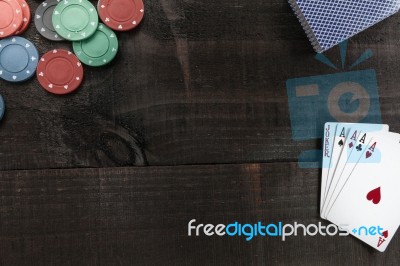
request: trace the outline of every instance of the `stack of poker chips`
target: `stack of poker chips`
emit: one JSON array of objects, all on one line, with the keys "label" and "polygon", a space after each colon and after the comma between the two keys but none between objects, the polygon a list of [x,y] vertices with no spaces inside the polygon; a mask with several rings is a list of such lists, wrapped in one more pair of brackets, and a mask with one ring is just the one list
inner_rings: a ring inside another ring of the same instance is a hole
[{"label": "stack of poker chips", "polygon": [[[36,73],[40,85],[48,92],[59,95],[73,92],[81,85],[83,78],[83,69],[82,64],[93,67],[103,66],[111,62],[115,57],[118,51],[118,39],[114,31],[128,31],[137,27],[143,19],[144,13],[144,5],[142,0],[99,0],[96,8],[87,0],[46,0],[39,5],[35,13],[34,20],[37,31],[45,38],[52,41],[72,41],[72,51],[57,49],[45,53],[39,60],[39,54],[34,44],[25,38],[17,36],[21,34],[28,28],[31,18],[30,8],[25,0],[0,0],[0,78],[9,82],[22,82],[31,78]],[[4,101],[0,94],[0,121],[3,116],[5,108]],[[103,23],[98,23],[100,18]]]},{"label": "stack of poker chips", "polygon": [[25,0],[0,0],[0,38],[5,38],[13,35],[17,35],[21,34],[28,28],[30,21],[31,17],[30,10],[29,6]]}]

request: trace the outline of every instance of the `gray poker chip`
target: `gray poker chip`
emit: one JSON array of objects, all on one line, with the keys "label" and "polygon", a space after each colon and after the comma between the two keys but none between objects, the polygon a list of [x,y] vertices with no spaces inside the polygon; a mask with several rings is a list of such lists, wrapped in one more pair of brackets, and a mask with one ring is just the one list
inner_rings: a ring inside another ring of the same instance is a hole
[{"label": "gray poker chip", "polygon": [[61,1],[62,0],[46,0],[40,4],[36,10],[34,20],[36,29],[41,35],[47,39],[54,41],[62,41],[65,39],[58,35],[58,34],[55,30],[53,25],[52,18],[53,12],[55,8]]}]

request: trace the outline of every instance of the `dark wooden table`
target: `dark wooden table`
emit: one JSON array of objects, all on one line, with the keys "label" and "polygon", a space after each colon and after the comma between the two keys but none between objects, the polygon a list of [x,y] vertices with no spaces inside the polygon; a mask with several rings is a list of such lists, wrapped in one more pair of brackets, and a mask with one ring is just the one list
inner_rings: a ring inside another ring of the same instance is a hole
[{"label": "dark wooden table", "polygon": [[[0,80],[0,91],[7,104],[6,117],[0,124],[0,265],[331,265],[400,265],[400,236],[396,236],[385,253],[378,253],[353,237],[292,237],[285,241],[271,237],[257,237],[250,241],[237,237],[188,237],[187,224],[193,218],[200,223],[258,222],[311,223],[325,222],[319,218],[320,169],[301,169],[296,162],[301,151],[320,148],[320,140],[293,141],[285,80],[293,78],[338,73],[317,61],[303,30],[285,0],[219,1],[145,0],[146,11],[145,19],[137,30],[119,34],[120,50],[115,62],[104,68],[85,68],[84,85],[74,94],[61,97],[51,95],[42,90],[35,78],[22,84],[11,84]],[[390,18],[349,40],[348,60],[353,61],[367,49],[371,49],[375,56],[357,67],[358,70],[373,68],[377,72],[382,119],[393,131],[400,132],[400,14]],[[36,44],[41,54],[53,48],[71,48],[71,43],[53,43],[42,38],[32,24],[24,35]],[[325,53],[334,63],[340,63],[339,49],[335,48]],[[41,1],[28,0],[33,13]]]}]

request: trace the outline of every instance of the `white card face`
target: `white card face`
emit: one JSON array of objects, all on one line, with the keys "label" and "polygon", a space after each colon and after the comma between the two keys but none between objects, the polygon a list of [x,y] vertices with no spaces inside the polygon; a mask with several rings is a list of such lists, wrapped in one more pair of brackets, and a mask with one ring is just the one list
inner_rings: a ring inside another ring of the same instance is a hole
[{"label": "white card face", "polygon": [[326,217],[327,212],[331,207],[339,192],[347,178],[356,165],[358,160],[361,156],[363,150],[368,142],[374,134],[378,134],[381,132],[388,132],[389,128],[389,125],[371,124],[358,124],[351,128],[345,142],[343,149],[332,178],[331,184],[327,192],[321,215],[322,217]]},{"label": "white card face", "polygon": [[397,208],[400,202],[400,195],[399,191],[400,183],[400,164],[397,159],[400,153],[400,134],[387,132],[383,132],[371,138],[367,146],[364,150],[358,163],[352,172],[349,178],[343,187],[327,216],[329,220],[337,225],[347,229],[349,233],[358,238],[369,245],[382,252],[385,250],[396,231],[400,223],[400,213]]},{"label": "white card face", "polygon": [[330,170],[330,165],[333,147],[334,143],[333,144],[334,137],[338,123],[334,123],[328,122],[330,123],[325,123],[324,130],[324,137],[322,142],[323,152],[322,167],[321,184],[320,205],[320,209],[322,212],[322,207],[324,202],[324,198],[326,193],[327,180],[328,174]]},{"label": "white card face", "polygon": [[322,216],[323,205],[324,207],[325,205],[326,196],[330,186],[332,177],[334,173],[336,166],[345,142],[346,135],[348,132],[350,128],[350,124],[344,123],[338,123],[337,125],[335,134],[333,139],[333,143],[330,162],[329,169],[326,176],[322,178],[326,179],[321,181],[325,183],[324,192],[324,193],[321,197],[321,203],[323,200],[321,211],[321,217],[325,219],[326,218]]}]

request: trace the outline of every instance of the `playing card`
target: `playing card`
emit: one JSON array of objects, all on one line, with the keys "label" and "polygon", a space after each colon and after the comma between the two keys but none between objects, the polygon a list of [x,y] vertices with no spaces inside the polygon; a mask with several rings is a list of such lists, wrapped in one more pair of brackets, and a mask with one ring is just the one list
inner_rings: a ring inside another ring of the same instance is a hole
[{"label": "playing card", "polygon": [[336,130],[338,123],[329,122],[325,124],[324,128],[323,147],[322,172],[321,184],[320,209],[322,212],[322,207],[323,205],[326,192],[326,188],[327,184],[326,185],[328,175],[330,170],[330,165],[332,154],[332,149],[334,145],[333,141]]},{"label": "playing card", "polygon": [[400,223],[400,212],[397,210],[400,202],[400,193],[397,192],[400,185],[400,165],[398,162],[398,156],[400,152],[400,135],[395,133],[383,132],[372,137],[363,151],[355,168],[354,168],[331,208],[327,214],[327,219],[339,226],[347,229],[349,233],[363,241],[383,253],[395,233]]},{"label": "playing card", "polygon": [[[322,208],[321,215],[322,218],[326,218],[326,213],[329,209],[333,201],[337,196],[338,190],[344,185],[343,179],[347,178],[346,174],[349,174],[353,169],[361,155],[365,141],[367,141],[367,143],[374,134],[379,134],[379,132],[388,132],[389,128],[389,125],[371,124],[352,124],[353,127],[350,130],[348,136],[347,136],[339,159],[330,182],[330,185],[327,191],[324,203]],[[349,162],[349,157],[351,159]],[[343,171],[345,173],[343,176]],[[343,170],[346,168],[346,171]]]},{"label": "playing card", "polygon": [[[330,155],[329,165],[327,169],[323,170],[321,178],[321,193],[321,207],[320,211],[322,212],[322,208],[325,202],[327,192],[329,188],[331,179],[332,177],[342,150],[343,148],[346,136],[350,128],[350,124],[346,123],[337,123],[335,132],[333,138],[324,138],[324,141],[331,140],[331,151],[326,151],[324,146],[324,158],[325,156],[325,152]],[[331,123],[325,123],[325,135],[327,129]],[[324,166],[324,161],[323,164]]]}]

